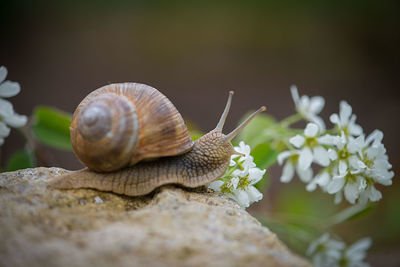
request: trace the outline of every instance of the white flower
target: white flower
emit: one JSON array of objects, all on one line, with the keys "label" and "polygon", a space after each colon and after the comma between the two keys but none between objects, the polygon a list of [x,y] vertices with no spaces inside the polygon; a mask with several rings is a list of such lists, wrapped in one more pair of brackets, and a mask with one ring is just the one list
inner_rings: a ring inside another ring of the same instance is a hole
[{"label": "white flower", "polygon": [[20,87],[18,83],[9,81],[4,81],[7,75],[7,69],[2,65],[0,68],[0,146],[4,142],[4,138],[8,136],[10,132],[10,128],[7,126],[16,127],[21,127],[26,124],[27,120],[26,116],[20,115],[14,112],[12,104],[10,102],[1,98],[11,97],[17,95],[20,91]]},{"label": "white flower", "polygon": [[217,180],[215,181],[214,181],[208,184],[207,187],[215,191],[220,192],[221,192],[221,188],[224,184],[225,183],[221,180]]},{"label": "white flower", "polygon": [[292,179],[294,175],[295,171],[302,182],[309,182],[313,176],[313,172],[311,168],[309,168],[303,169],[304,165],[300,165],[299,163],[300,151],[296,150],[294,151],[284,151],[279,154],[277,159],[280,166],[281,165],[282,165],[284,160],[286,160],[286,162],[283,168],[282,174],[280,180],[281,182],[286,183],[290,182]]},{"label": "white flower", "polygon": [[372,244],[372,242],[371,238],[363,238],[352,245],[345,250],[343,255],[342,262],[346,262],[346,266],[353,267],[361,267],[366,266],[364,267],[370,266],[370,265],[362,261],[365,259],[366,255],[366,250],[368,250]]},{"label": "white flower", "polygon": [[295,169],[301,181],[309,183],[306,188],[309,192],[315,190],[317,185],[324,187],[330,181],[330,175],[326,172],[322,175],[318,175],[312,180],[313,172],[311,165],[313,161],[326,168],[329,165],[331,158],[330,154],[323,145],[328,145],[333,143],[333,137],[329,135],[319,136],[319,128],[317,124],[313,123],[308,123],[304,131],[304,135],[296,135],[289,139],[289,142],[299,150],[284,151],[278,155],[278,162],[281,166],[285,159],[287,159],[282,171],[281,182],[287,183],[291,181],[294,175]]},{"label": "white flower", "polygon": [[18,83],[9,81],[5,81],[5,79],[8,73],[6,67],[2,66],[0,68],[0,97],[5,97],[3,98],[11,97],[17,95],[20,91],[20,86]]},{"label": "white flower", "polygon": [[321,144],[327,144],[327,142],[331,142],[329,136],[318,137],[319,129],[318,125],[314,123],[308,123],[304,131],[304,136],[300,135],[297,135],[291,138],[290,138],[289,142],[297,148],[300,149],[301,147],[299,158],[299,164],[302,169],[310,168],[311,164],[313,161],[324,167],[328,166],[330,162],[328,152]]},{"label": "white flower", "polygon": [[349,247],[346,248],[346,244],[343,242],[335,240],[330,238],[328,233],[326,233],[319,238],[311,243],[307,251],[308,256],[312,257],[313,264],[317,267],[337,267],[341,266],[356,267],[366,267],[370,265],[362,261],[366,258],[366,251],[371,245],[373,241],[369,238],[364,238],[358,241]]},{"label": "white flower", "polygon": [[[235,151],[239,152],[240,153],[245,155],[245,157],[248,157],[249,156],[251,151],[250,146],[245,144],[244,141],[242,141],[239,143],[239,147],[234,147]],[[240,155],[234,155],[231,157],[235,158],[239,156]]]},{"label": "white flower", "polygon": [[[304,95],[300,98],[296,87],[292,86],[291,91],[298,113],[311,122],[307,124],[303,134],[297,134],[289,139],[292,149],[279,153],[277,160],[281,166],[286,159],[280,180],[285,183],[290,182],[296,171],[301,181],[308,183],[305,190],[314,191],[318,186],[325,192],[335,195],[335,203],[340,203],[343,197],[352,204],[358,203],[362,205],[369,201],[379,201],[383,196],[376,188],[374,184],[391,185],[394,174],[391,170],[392,166],[389,162],[385,147],[382,143],[383,135],[381,131],[376,130],[366,138],[360,125],[356,124],[356,115],[352,114],[352,107],[345,101],[341,101],[339,114],[331,114],[330,119],[337,127],[329,132],[338,131],[339,135],[331,135],[326,132],[324,126],[319,123],[320,118],[316,116],[324,106],[324,99],[320,97],[310,98]],[[323,167],[313,179],[312,162]]]},{"label": "white flower", "polygon": [[306,190],[311,192],[315,190],[318,184],[321,188],[325,189],[325,188],[328,184],[331,178],[330,174],[328,172],[324,171],[314,177],[309,183],[306,187]]},{"label": "white flower", "polygon": [[359,204],[361,205],[365,205],[368,201],[369,200],[373,202],[379,201],[382,197],[382,196],[381,192],[377,190],[373,184],[370,184],[365,190],[360,193]]},{"label": "white flower", "polygon": [[300,97],[296,86],[292,85],[290,89],[291,91],[292,97],[296,107],[297,112],[302,115],[305,119],[318,125],[323,132],[325,129],[325,125],[322,119],[316,115],[321,112],[325,104],[325,101],[323,97],[319,96],[309,97],[305,95]]},{"label": "white flower", "polygon": [[365,165],[365,172],[367,176],[372,178],[376,182],[385,185],[391,185],[392,183],[391,179],[392,179],[394,175],[393,171],[389,171],[392,167],[388,160],[385,147],[381,142],[383,137],[383,133],[379,130],[375,130],[367,137],[364,145],[362,148],[363,152],[361,158],[361,159]]},{"label": "white flower", "polygon": [[335,113],[330,116],[330,121],[338,126],[339,129],[344,132],[346,136],[352,135],[354,136],[358,136],[362,134],[363,132],[361,126],[355,123],[356,117],[356,115],[352,114],[352,107],[345,101],[341,101],[340,104],[340,110],[339,115]]},{"label": "white flower", "polygon": [[334,143],[336,147],[336,151],[332,150],[327,152],[331,154],[334,161],[332,165],[337,167],[330,182],[326,187],[326,191],[331,194],[336,194],[335,201],[337,203],[341,202],[342,190],[346,199],[353,204],[358,200],[359,204],[363,205],[370,201],[379,201],[382,197],[381,193],[375,188],[374,184],[379,183],[385,185],[391,185],[394,174],[390,169],[392,167],[388,160],[386,150],[381,142],[384,134],[380,131],[376,130],[365,139],[363,134],[355,138],[351,136],[346,136],[343,130],[341,136],[334,137]]},{"label": "white flower", "polygon": [[229,197],[237,202],[241,207],[245,208],[249,207],[251,203],[261,200],[263,197],[262,193],[257,190],[254,186],[257,183],[262,179],[266,171],[259,169],[253,161],[253,158],[250,154],[250,147],[243,142],[240,142],[239,147],[233,147],[237,151],[245,156],[235,155],[231,155],[231,162],[225,175],[218,180],[208,184],[208,187],[219,192],[226,193]]},{"label": "white flower", "polygon": [[[261,170],[258,168],[253,167],[247,169],[247,172],[243,172],[239,173],[237,177],[230,179],[235,181],[235,186],[232,187],[230,197],[236,201],[241,207],[246,208],[250,206],[253,202],[257,202],[263,198],[263,195],[253,186],[257,183],[262,179],[266,171],[267,170]],[[234,176],[236,169],[233,173]]]},{"label": "white flower", "polygon": [[250,156],[250,150],[251,150],[249,145],[247,145],[242,141],[241,140],[238,147],[234,147],[234,149],[235,151],[244,155],[244,157],[239,155],[232,155],[231,157],[230,166],[232,166],[236,165],[236,162],[233,160],[236,159],[237,159],[242,162],[243,161],[248,160]]},{"label": "white flower", "polygon": [[329,233],[325,233],[319,239],[312,241],[307,250],[307,255],[312,257],[313,264],[318,267],[323,266],[338,266],[337,262],[338,263],[341,257],[342,251],[345,247],[345,243],[336,240],[330,239]]}]

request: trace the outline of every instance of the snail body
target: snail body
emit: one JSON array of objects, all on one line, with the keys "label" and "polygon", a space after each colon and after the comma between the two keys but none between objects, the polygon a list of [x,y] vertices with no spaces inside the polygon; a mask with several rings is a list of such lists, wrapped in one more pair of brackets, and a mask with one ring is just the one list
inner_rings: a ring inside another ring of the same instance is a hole
[{"label": "snail body", "polygon": [[[153,161],[143,161],[145,153],[139,151],[124,153],[130,157],[122,165],[118,157],[117,163],[107,164],[102,153],[98,160],[93,150],[96,146],[84,145],[80,146],[91,149],[87,158],[94,158],[93,162],[98,163],[102,167],[112,165],[120,165],[118,170],[107,168],[103,171],[97,166],[88,166],[84,169],[67,173],[51,181],[51,186],[58,189],[89,188],[131,196],[144,195],[151,192],[157,187],[167,184],[177,184],[191,188],[207,184],[221,177],[229,166],[231,155],[237,154],[230,142],[258,113],[264,111],[265,107],[259,109],[228,135],[222,134],[222,129],[230,107],[233,93],[230,92],[226,107],[216,128],[194,142],[186,137],[187,130],[180,125],[174,130],[157,129],[158,133],[150,140],[158,140],[162,134],[176,135],[178,130],[178,141],[181,145],[169,144],[173,138],[164,142],[175,151],[157,152],[163,148],[154,145],[149,153],[149,148],[144,149]],[[74,143],[81,143],[86,133],[79,137],[73,136],[80,134],[82,130],[76,130],[81,114],[82,103],[89,102],[85,98],[76,110],[71,126],[71,140],[75,138],[79,141]],[[183,120],[171,103],[166,105],[173,114],[173,117],[169,114],[164,118],[172,118],[176,122],[184,124]],[[94,111],[100,124],[100,131],[104,131],[102,127],[102,120],[107,121],[101,111],[95,110],[102,105],[97,105]],[[140,139],[140,132],[136,138],[129,136],[135,132],[133,123],[128,124],[129,140]],[[80,154],[86,152],[80,148],[76,148],[73,141],[74,151],[83,162]],[[155,107],[157,108],[149,115],[145,115],[150,117],[160,115],[156,112],[162,112],[163,108]],[[131,86],[143,88],[147,85],[131,84]],[[149,92],[162,94],[152,87]],[[140,141],[136,142],[135,149],[140,148]],[[97,90],[88,95],[97,95]],[[104,140],[106,145],[113,141]],[[110,129],[116,126],[111,123],[111,127],[105,127]],[[109,85],[120,88],[122,85]],[[127,109],[129,115],[132,109]],[[96,143],[100,138],[94,138]],[[130,86],[122,84],[124,88]],[[114,147],[114,153],[119,155],[122,153],[116,153]],[[86,121],[92,122],[93,118]],[[108,134],[103,134],[103,139]],[[106,93],[108,88],[103,89]],[[147,107],[143,102],[142,106]],[[141,127],[136,131],[141,131]]]}]

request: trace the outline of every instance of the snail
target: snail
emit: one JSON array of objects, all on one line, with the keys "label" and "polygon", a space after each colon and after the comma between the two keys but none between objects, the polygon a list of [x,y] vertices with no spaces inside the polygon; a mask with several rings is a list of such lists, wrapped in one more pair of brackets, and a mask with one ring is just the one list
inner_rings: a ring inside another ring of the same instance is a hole
[{"label": "snail", "polygon": [[182,117],[171,102],[155,88],[143,84],[133,83],[123,83],[104,86],[94,91],[84,98],[75,111],[70,128],[71,140],[75,154],[87,167],[81,170],[69,172],[51,181],[50,185],[55,188],[60,189],[89,188],[131,196],[144,195],[165,184],[176,184],[191,188],[198,187],[209,183],[221,177],[229,166],[231,155],[235,154],[242,155],[234,150],[231,141],[257,114],[265,110],[264,106],[257,110],[229,134],[223,135],[222,130],[231,105],[233,91],[230,91],[226,106],[216,128],[195,141],[191,139]]}]

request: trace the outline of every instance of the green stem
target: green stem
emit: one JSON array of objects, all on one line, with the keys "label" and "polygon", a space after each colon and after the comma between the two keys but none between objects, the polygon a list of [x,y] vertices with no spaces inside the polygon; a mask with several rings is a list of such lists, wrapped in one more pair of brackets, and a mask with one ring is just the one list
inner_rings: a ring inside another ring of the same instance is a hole
[{"label": "green stem", "polygon": [[230,177],[235,170],[239,168],[243,168],[242,163],[237,161],[236,160],[236,165],[234,166],[228,167],[228,172],[223,175],[220,179],[224,181],[225,182],[229,181],[230,179]]},{"label": "green stem", "polygon": [[354,205],[350,206],[345,209],[334,215],[328,219],[327,224],[328,228],[333,226],[349,220],[361,214],[365,213],[369,211],[373,208],[373,204],[367,204],[362,206],[360,205]]},{"label": "green stem", "polygon": [[303,116],[301,114],[297,113],[295,114],[290,116],[284,119],[280,122],[280,125],[285,128],[287,128],[292,124],[297,122],[303,119]]}]

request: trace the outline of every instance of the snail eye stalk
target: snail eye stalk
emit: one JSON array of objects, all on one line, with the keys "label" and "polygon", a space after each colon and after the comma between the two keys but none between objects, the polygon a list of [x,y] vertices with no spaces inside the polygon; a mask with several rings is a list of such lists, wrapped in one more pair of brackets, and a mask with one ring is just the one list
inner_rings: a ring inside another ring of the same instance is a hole
[{"label": "snail eye stalk", "polygon": [[230,91],[226,106],[222,115],[221,116],[220,120],[217,125],[215,129],[217,130],[222,131],[225,121],[229,112],[229,111],[231,104],[232,101],[232,97],[234,93],[233,91]]},{"label": "snail eye stalk", "polygon": [[255,116],[260,113],[266,110],[266,107],[264,106],[263,106],[257,110],[257,111],[252,114],[244,121],[235,129],[225,137],[225,141],[229,141],[229,142],[240,133]]}]

